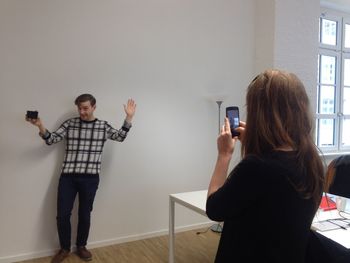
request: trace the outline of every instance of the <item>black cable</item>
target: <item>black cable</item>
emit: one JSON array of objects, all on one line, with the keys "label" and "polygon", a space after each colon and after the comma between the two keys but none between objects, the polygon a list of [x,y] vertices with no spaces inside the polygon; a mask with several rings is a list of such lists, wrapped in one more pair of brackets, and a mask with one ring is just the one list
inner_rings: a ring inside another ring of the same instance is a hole
[{"label": "black cable", "polygon": [[[350,213],[342,211],[339,211],[339,216],[340,216],[344,219],[350,219]],[[342,215],[342,213],[348,215],[346,216]]]},{"label": "black cable", "polygon": [[[210,226],[205,230],[204,231],[200,231],[196,232],[197,235],[207,233],[210,228],[213,232],[221,234],[220,233],[222,232],[222,228],[221,224],[217,223],[215,224],[214,224]],[[216,224],[217,228],[215,229],[213,229],[213,225],[214,227]]]},{"label": "black cable", "polygon": [[197,235],[207,233],[208,231],[211,227],[210,225],[205,231],[200,231],[196,232]]}]

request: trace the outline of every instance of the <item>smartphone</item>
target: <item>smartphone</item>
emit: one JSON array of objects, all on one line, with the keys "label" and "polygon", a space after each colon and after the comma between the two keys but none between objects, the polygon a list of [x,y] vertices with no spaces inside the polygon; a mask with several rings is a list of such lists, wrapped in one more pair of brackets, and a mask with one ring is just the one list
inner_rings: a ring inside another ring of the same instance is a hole
[{"label": "smartphone", "polygon": [[32,119],[37,119],[38,117],[38,111],[27,111],[27,115],[26,113],[27,118]]},{"label": "smartphone", "polygon": [[231,106],[226,108],[226,117],[229,119],[231,132],[232,133],[232,137],[239,136],[239,132],[235,131],[236,128],[239,127],[239,121],[240,123],[239,114],[239,108],[236,106]]}]

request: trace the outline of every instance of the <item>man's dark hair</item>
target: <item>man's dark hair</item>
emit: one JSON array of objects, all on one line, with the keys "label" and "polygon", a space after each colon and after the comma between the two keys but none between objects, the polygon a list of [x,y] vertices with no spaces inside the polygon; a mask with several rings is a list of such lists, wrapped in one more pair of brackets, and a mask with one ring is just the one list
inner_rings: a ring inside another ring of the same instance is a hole
[{"label": "man's dark hair", "polygon": [[91,106],[94,106],[96,104],[96,100],[94,96],[90,94],[81,94],[83,95],[79,95],[75,100],[75,105],[79,106],[79,104],[83,102],[90,101]]}]

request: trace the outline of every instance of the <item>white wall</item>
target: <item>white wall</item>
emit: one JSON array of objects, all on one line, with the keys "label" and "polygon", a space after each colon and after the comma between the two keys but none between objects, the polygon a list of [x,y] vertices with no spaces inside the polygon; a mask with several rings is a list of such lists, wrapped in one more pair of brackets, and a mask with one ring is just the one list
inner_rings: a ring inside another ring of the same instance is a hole
[{"label": "white wall", "polygon": [[[64,150],[63,143],[49,147],[38,137],[36,128],[24,121],[25,110],[37,109],[47,128],[53,130],[65,119],[76,115],[73,101],[76,96],[86,92],[93,93],[97,99],[97,117],[107,120],[119,128],[124,117],[122,106],[130,96],[137,101],[137,111],[132,129],[125,143],[108,142],[104,152],[100,187],[95,202],[89,243],[93,246],[108,244],[156,234],[165,234],[168,227],[168,194],[177,192],[206,189],[208,184],[216,157],[217,107],[214,101],[216,94],[226,94],[225,105],[235,104],[241,107],[243,117],[245,89],[254,72],[254,0],[248,0],[156,0],[104,1],[82,0],[49,1],[41,0],[1,0],[0,5],[0,106],[1,129],[0,136],[0,262],[9,262],[21,259],[51,254],[58,246],[55,223],[56,195],[58,177]],[[204,218],[177,206],[176,222],[179,228],[209,222]]]},{"label": "white wall", "polygon": [[319,0],[301,0],[297,1],[289,0],[267,0],[261,1],[257,0],[256,11],[257,22],[256,25],[256,38],[255,71],[258,73],[267,68],[276,68],[293,72],[302,80],[308,93],[313,109],[315,109],[316,101],[317,64],[318,44],[318,20],[320,12],[320,4]]},{"label": "white wall", "polygon": [[256,19],[255,36],[256,40],[255,53],[255,74],[258,74],[266,69],[274,68],[274,64],[275,36],[275,0],[262,0],[264,1],[256,0],[256,11],[255,15]]},{"label": "white wall", "polygon": [[298,1],[286,0],[256,0],[255,19],[255,39],[254,74],[258,74],[268,68],[276,68],[293,72],[302,80],[310,98],[313,110],[315,108],[316,100],[317,63],[318,45],[318,22],[320,11],[320,0],[302,0]]},{"label": "white wall", "polygon": [[312,108],[316,110],[316,101],[317,65],[318,43],[318,21],[320,13],[320,4],[319,0],[303,0],[295,1],[275,0],[276,4],[275,9],[275,35],[274,66],[277,68],[284,69],[295,73],[303,82],[308,93],[312,104]]}]

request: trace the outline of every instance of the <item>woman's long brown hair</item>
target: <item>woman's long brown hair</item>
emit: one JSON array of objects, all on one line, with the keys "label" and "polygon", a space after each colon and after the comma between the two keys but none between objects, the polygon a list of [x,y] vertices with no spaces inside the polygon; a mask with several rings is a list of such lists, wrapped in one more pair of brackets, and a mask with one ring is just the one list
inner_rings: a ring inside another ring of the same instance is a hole
[{"label": "woman's long brown hair", "polygon": [[305,198],[312,198],[317,208],[323,188],[324,167],[313,138],[313,131],[314,121],[311,114],[309,106],[309,100],[303,84],[294,74],[277,70],[267,70],[256,77],[249,86],[246,97],[247,111],[246,127],[244,136],[242,139],[242,157],[252,154],[259,156],[269,153],[279,148],[288,146],[297,152],[297,165],[299,174],[303,176],[298,185],[294,185],[295,189]]},{"label": "woman's long brown hair", "polygon": [[336,160],[332,160],[329,164],[327,169],[325,179],[324,192],[329,192],[330,188],[333,183],[335,177],[336,171],[335,164]]}]

